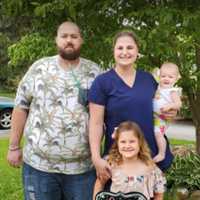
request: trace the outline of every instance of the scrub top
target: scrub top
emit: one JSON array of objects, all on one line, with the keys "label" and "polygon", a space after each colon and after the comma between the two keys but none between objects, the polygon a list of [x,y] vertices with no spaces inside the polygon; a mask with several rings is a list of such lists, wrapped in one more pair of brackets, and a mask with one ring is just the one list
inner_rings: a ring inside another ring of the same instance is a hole
[{"label": "scrub top", "polygon": [[[132,87],[128,86],[119,76],[114,69],[112,69],[98,76],[93,83],[89,93],[89,101],[96,104],[100,105],[105,106],[105,113],[104,117],[105,129],[105,154],[107,154],[113,142],[111,135],[116,127],[122,122],[127,121],[133,121],[137,123],[141,128],[148,143],[152,152],[152,158],[157,154],[158,150],[155,139],[154,134],[153,106],[153,103],[152,103],[155,92],[157,88],[157,83],[151,74],[147,72],[141,70],[137,70],[136,73],[135,81]],[[172,161],[173,157],[169,149],[168,140],[167,145],[166,155],[165,159],[157,164],[162,170],[166,170],[170,165]]]}]

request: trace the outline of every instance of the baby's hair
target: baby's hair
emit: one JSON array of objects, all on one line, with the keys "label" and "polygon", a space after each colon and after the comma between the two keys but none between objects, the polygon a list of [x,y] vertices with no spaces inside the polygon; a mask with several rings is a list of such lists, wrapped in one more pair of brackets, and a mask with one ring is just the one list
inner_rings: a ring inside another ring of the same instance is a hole
[{"label": "baby's hair", "polygon": [[119,153],[118,146],[118,141],[121,134],[123,134],[124,131],[132,131],[134,136],[138,138],[139,144],[139,148],[138,158],[148,165],[154,165],[154,161],[152,160],[150,150],[142,132],[140,128],[135,122],[127,121],[126,122],[122,122],[115,131],[114,143],[113,144],[109,152],[108,161],[111,165],[119,165],[123,162],[121,154]]},{"label": "baby's hair", "polygon": [[169,62],[165,62],[161,65],[160,69],[164,67],[170,68],[174,68],[177,72],[178,75],[180,75],[178,64],[177,66],[175,63]]}]

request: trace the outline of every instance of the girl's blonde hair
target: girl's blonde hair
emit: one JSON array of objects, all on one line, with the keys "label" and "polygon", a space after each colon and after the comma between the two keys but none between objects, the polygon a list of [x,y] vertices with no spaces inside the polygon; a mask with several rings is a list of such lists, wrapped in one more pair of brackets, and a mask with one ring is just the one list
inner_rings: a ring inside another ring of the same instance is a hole
[{"label": "girl's blonde hair", "polygon": [[119,153],[118,146],[118,141],[121,134],[123,134],[124,131],[132,131],[134,136],[138,138],[139,144],[139,149],[138,158],[142,161],[147,165],[154,165],[154,161],[152,160],[150,150],[142,132],[139,126],[135,123],[130,121],[125,121],[127,122],[122,122],[115,131],[114,140],[114,142],[109,152],[108,161],[111,165],[119,165],[123,162],[121,154]]}]

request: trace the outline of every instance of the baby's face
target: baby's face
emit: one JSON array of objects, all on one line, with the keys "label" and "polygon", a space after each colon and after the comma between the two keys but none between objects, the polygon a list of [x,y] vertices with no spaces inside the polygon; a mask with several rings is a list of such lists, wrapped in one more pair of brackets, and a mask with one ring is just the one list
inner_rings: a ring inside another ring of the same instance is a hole
[{"label": "baby's face", "polygon": [[160,87],[165,88],[169,88],[173,87],[176,82],[178,79],[178,72],[176,68],[170,67],[169,68],[165,67],[161,67],[160,72]]}]

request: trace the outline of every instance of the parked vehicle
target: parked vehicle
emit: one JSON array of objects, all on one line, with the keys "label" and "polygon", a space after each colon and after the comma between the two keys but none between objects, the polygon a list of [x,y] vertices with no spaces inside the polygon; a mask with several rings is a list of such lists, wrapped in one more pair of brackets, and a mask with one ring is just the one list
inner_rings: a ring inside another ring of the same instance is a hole
[{"label": "parked vehicle", "polygon": [[10,129],[11,125],[11,118],[12,112],[14,105],[14,100],[10,98],[6,97],[1,97],[0,95],[0,129]]}]

